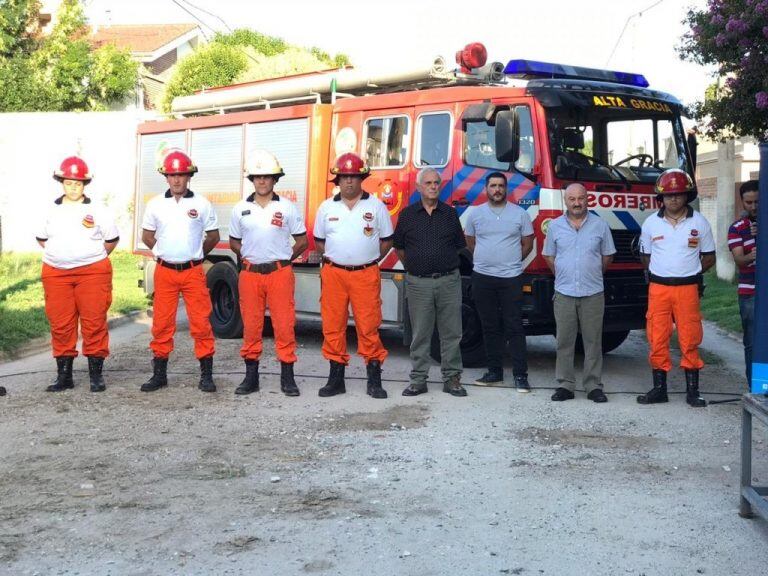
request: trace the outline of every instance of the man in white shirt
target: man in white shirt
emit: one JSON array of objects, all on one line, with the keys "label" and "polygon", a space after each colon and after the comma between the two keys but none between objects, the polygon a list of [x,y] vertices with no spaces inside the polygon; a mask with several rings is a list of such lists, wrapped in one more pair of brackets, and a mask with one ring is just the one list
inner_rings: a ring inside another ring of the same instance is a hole
[{"label": "man in white shirt", "polygon": [[205,257],[217,244],[219,237],[216,213],[208,200],[188,189],[188,184],[197,169],[189,156],[178,150],[173,150],[166,155],[159,170],[166,178],[170,189],[147,202],[142,224],[142,242],[153,251],[157,262],[154,277],[154,298],[151,349],[153,353],[153,376],[140,387],[142,391],[151,392],[167,385],[167,359],[173,348],[179,294],[183,295],[196,355],[200,363],[201,375],[199,390],[206,392],[215,392],[216,388],[212,378],[213,356],[215,352],[214,338],[209,318],[212,308],[204,270],[202,264]]},{"label": "man in white shirt", "polygon": [[330,371],[327,384],[319,390],[319,396],[324,397],[345,393],[345,367],[350,360],[346,350],[346,330],[350,303],[352,308],[358,340],[358,353],[367,364],[367,394],[375,398],[386,398],[387,394],[381,384],[381,365],[388,355],[377,332],[381,323],[381,283],[378,261],[388,253],[392,246],[393,228],[387,208],[380,200],[363,191],[362,182],[369,174],[369,169],[361,157],[348,152],[337,159],[331,171],[340,192],[323,202],[317,211],[313,233],[317,250],[324,256],[321,272],[321,312],[324,338],[322,353],[330,362]]},{"label": "man in white shirt", "polygon": [[647,393],[636,398],[639,404],[651,404],[667,402],[667,373],[672,367],[669,344],[674,324],[677,330],[681,357],[681,366],[685,371],[687,403],[693,407],[705,407],[706,403],[699,393],[699,370],[705,365],[697,351],[703,336],[699,300],[699,288],[703,283],[702,274],[715,264],[715,246],[710,226],[706,219],[688,204],[697,196],[694,183],[688,174],[678,169],[669,169],[659,176],[655,186],[657,197],[664,205],[658,212],[649,216],[642,225],[641,240],[641,258],[649,273],[649,289],[646,333],[649,343],[649,359],[653,374],[653,388]]},{"label": "man in white shirt", "polygon": [[241,354],[246,366],[246,377],[234,392],[240,395],[249,394],[259,390],[259,360],[263,349],[262,337],[265,309],[269,307],[271,322],[274,330],[276,353],[281,365],[281,391],[288,396],[300,396],[300,391],[296,384],[293,369],[296,360],[294,278],[291,261],[303,252],[308,245],[306,230],[302,216],[293,202],[276,194],[273,189],[284,173],[276,158],[266,150],[256,150],[251,154],[246,174],[254,186],[254,193],[234,206],[230,220],[229,245],[242,261],[239,279],[239,299],[244,328],[243,343]]}]

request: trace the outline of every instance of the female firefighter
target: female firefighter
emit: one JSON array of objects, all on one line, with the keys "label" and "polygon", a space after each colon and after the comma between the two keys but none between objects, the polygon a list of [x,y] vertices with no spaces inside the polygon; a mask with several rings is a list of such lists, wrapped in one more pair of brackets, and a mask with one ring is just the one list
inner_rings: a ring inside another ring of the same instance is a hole
[{"label": "female firefighter", "polygon": [[36,234],[37,241],[43,248],[42,280],[45,298],[45,309],[51,331],[53,355],[57,364],[57,379],[46,391],[57,392],[75,387],[72,375],[73,361],[77,354],[78,325],[82,336],[82,352],[88,359],[90,390],[95,393],[105,390],[102,372],[104,359],[109,355],[109,337],[107,325],[107,314],[112,298],[112,267],[108,257],[118,243],[119,235],[114,220],[107,210],[94,204],[84,193],[85,186],[91,181],[91,174],[85,162],[79,157],[73,156],[65,159],[54,173],[53,178],[62,183],[63,192],[50,207]]}]

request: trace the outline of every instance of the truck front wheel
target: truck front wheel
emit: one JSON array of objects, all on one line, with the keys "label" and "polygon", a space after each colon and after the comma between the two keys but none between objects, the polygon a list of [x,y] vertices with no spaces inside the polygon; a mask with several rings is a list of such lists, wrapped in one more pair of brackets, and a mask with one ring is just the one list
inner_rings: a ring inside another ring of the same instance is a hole
[{"label": "truck front wheel", "polygon": [[210,319],[214,334],[220,338],[229,339],[242,337],[243,331],[243,325],[239,307],[238,272],[235,266],[231,262],[226,261],[217,263],[207,272],[207,285],[212,299],[212,311]]},{"label": "truck front wheel", "polygon": [[603,353],[607,353],[619,347],[627,338],[629,334],[630,330],[623,330],[625,331],[604,332],[602,338],[602,347]]},{"label": "truck front wheel", "polygon": [[[627,338],[629,334],[630,330],[625,330],[623,331],[619,331],[603,332],[602,337],[602,352],[605,354],[614,350],[620,346]],[[578,333],[576,341],[576,345],[575,343],[577,353],[582,354],[584,353],[583,341],[580,333]]]}]

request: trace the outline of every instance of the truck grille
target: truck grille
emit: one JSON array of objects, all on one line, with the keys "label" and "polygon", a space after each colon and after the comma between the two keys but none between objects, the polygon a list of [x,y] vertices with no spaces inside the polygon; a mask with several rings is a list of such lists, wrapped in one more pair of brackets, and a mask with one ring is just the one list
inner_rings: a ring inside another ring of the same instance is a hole
[{"label": "truck grille", "polygon": [[617,252],[614,257],[613,263],[640,263],[639,250],[639,231],[621,230],[612,230],[611,232]]}]

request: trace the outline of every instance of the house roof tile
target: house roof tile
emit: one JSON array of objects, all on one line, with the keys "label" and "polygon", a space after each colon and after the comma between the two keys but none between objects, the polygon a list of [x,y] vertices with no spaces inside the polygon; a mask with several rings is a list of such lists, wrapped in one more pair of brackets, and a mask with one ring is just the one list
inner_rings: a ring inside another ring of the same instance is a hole
[{"label": "house roof tile", "polygon": [[137,25],[116,25],[100,27],[91,37],[92,44],[97,47],[107,44],[113,44],[120,48],[126,49],[133,53],[151,53],[165,46],[198,27],[195,23],[185,24]]}]

